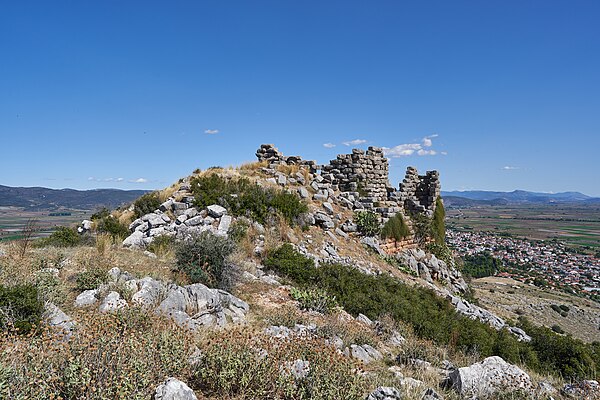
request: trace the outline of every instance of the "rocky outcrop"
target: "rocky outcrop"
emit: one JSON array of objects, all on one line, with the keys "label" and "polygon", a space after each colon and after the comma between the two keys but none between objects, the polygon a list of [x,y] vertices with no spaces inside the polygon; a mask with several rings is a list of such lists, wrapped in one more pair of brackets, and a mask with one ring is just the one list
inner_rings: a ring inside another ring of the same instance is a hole
[{"label": "rocky outcrop", "polygon": [[500,357],[495,356],[487,358],[481,362],[470,366],[457,369],[451,372],[448,378],[448,382],[461,396],[483,397],[487,397],[502,393],[507,393],[521,391],[531,391],[533,387],[530,376],[518,367],[506,362]]},{"label": "rocky outcrop", "polygon": [[168,378],[167,380],[156,388],[155,393],[154,400],[197,400],[197,398],[192,389],[191,389],[183,382],[175,378]]},{"label": "rocky outcrop", "polygon": [[422,250],[418,249],[410,249],[396,255],[396,259],[402,264],[406,266],[418,276],[429,282],[437,281],[444,282],[453,293],[466,293],[468,290],[468,286],[461,274],[454,266],[448,264],[442,260],[438,259],[435,255],[426,253]]},{"label": "rocky outcrop", "polygon": [[[109,272],[110,283],[96,290],[89,290],[81,293],[74,304],[79,307],[94,304],[97,297],[102,293],[110,292],[104,296],[99,308],[99,312],[113,312],[132,305],[153,309],[158,313],[172,318],[178,325],[196,330],[205,327],[223,327],[230,323],[244,323],[246,315],[249,310],[248,304],[228,292],[217,289],[211,289],[201,284],[195,284],[183,286],[162,282],[149,277],[136,279],[128,273],[114,267]],[[118,286],[123,287],[132,294],[130,303],[123,299],[118,292],[110,289]]]}]

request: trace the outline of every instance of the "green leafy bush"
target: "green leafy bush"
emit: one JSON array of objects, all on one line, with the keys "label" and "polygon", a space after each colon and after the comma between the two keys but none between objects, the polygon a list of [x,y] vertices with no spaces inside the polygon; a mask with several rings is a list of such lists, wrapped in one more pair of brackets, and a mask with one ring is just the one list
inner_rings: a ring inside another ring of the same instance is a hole
[{"label": "green leafy bush", "polygon": [[409,236],[411,232],[403,217],[402,213],[397,213],[386,222],[383,227],[381,231],[382,238],[387,239],[393,239],[399,241]]},{"label": "green leafy bush", "polygon": [[371,211],[359,211],[355,213],[354,220],[357,226],[358,232],[366,236],[375,236],[379,234],[381,230],[381,225],[378,214]]},{"label": "green leafy bush", "polygon": [[433,238],[437,244],[445,244],[445,211],[442,199],[439,196],[436,200],[436,205],[431,223],[431,230]]},{"label": "green leafy bush", "polygon": [[269,252],[264,262],[265,267],[293,278],[296,282],[302,285],[314,282],[310,282],[314,277],[313,269],[315,265],[313,260],[309,259],[297,252],[291,244],[286,243],[278,248]]},{"label": "green leafy bush", "polygon": [[292,224],[296,222],[300,216],[308,211],[308,207],[297,195],[277,189],[261,187],[245,178],[225,178],[215,174],[202,177],[196,177],[191,180],[191,186],[197,206],[203,208],[213,204],[218,204],[226,208],[235,216],[244,216],[264,224],[270,220],[275,213],[279,213],[288,223]]},{"label": "green leafy bush", "polygon": [[329,314],[337,305],[334,297],[328,295],[324,290],[314,289],[299,289],[291,287],[290,295],[294,300],[299,302],[300,308],[305,310],[314,311],[325,314]]},{"label": "green leafy bush", "polygon": [[97,221],[97,227],[96,229],[98,233],[105,233],[117,238],[126,238],[129,234],[129,230],[127,226],[119,222],[119,220],[111,215],[108,215]]},{"label": "green leafy bush", "polygon": [[558,325],[556,324],[551,327],[552,331],[559,334],[563,334],[565,333],[564,330]]},{"label": "green leafy bush", "polygon": [[0,284],[0,329],[4,330],[12,328],[18,329],[18,333],[24,334],[29,333],[34,326],[39,324],[41,320],[43,312],[43,305],[38,295],[38,290],[33,284],[25,284],[6,287]]},{"label": "green leafy bush", "polygon": [[76,275],[76,288],[80,291],[96,289],[101,285],[108,281],[108,275],[106,270],[98,267],[92,267]]},{"label": "green leafy bush", "polygon": [[92,220],[94,221],[102,219],[110,215],[110,209],[104,207],[92,214],[91,219]]},{"label": "green leafy bush", "polygon": [[145,215],[153,212],[160,207],[161,203],[158,192],[151,192],[143,195],[137,199],[134,203],[134,214],[135,218],[139,218]]},{"label": "green leafy bush", "polygon": [[60,226],[48,237],[40,240],[40,246],[72,247],[80,244],[80,237],[76,230],[68,227]]},{"label": "green leafy bush", "polygon": [[480,278],[494,275],[502,268],[502,262],[498,259],[488,252],[484,252],[473,255],[467,255],[463,257],[462,273],[473,278]]},{"label": "green leafy bush", "polygon": [[210,287],[218,287],[226,290],[229,286],[227,273],[227,259],[234,249],[234,245],[233,241],[225,237],[215,235],[210,232],[205,231],[186,240],[178,244],[176,251],[176,264],[179,271],[185,273],[193,283],[201,283]]}]

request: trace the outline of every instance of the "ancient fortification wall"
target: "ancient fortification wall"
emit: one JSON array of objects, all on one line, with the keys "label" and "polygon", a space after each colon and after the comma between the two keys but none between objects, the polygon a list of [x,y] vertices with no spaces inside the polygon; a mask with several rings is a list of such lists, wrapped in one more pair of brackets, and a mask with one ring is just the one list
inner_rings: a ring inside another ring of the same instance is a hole
[{"label": "ancient fortification wall", "polygon": [[[317,175],[320,182],[315,189],[320,191],[315,195],[315,200],[323,200],[329,190],[341,193],[342,205],[355,210],[371,210],[379,214],[383,222],[400,212],[411,229],[413,229],[409,215],[422,214],[432,217],[441,189],[438,171],[427,171],[425,175],[419,175],[417,169],[409,166],[404,177],[397,190],[389,183],[389,163],[380,147],[369,147],[367,151],[354,148],[350,154],[341,154],[327,164],[318,166],[314,161],[303,160],[300,156],[285,156],[271,144],[264,144],[257,150],[256,155],[259,161],[268,163],[270,169],[280,165],[296,165],[308,167],[311,173]],[[390,254],[403,250],[418,247],[412,235],[400,241],[386,240],[381,247]]]}]

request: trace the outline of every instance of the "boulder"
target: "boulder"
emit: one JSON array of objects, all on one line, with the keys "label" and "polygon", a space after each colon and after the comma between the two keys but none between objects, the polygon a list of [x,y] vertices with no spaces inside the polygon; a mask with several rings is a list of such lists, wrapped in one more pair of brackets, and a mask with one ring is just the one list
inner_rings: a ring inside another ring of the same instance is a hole
[{"label": "boulder", "polygon": [[482,362],[474,364],[469,367],[465,367],[454,370],[449,375],[449,382],[454,389],[461,395],[466,396],[480,397],[493,396],[499,393],[513,392],[521,390],[528,391],[532,390],[531,377],[517,366],[508,363],[498,356],[485,358]]},{"label": "boulder", "polygon": [[143,232],[139,231],[135,231],[123,241],[123,246],[126,247],[141,248],[145,247],[144,239],[144,235]]},{"label": "boulder", "polygon": [[197,398],[192,389],[191,389],[183,382],[175,378],[169,378],[163,383],[156,388],[155,393],[154,400],[197,400]]},{"label": "boulder", "polygon": [[565,386],[561,389],[561,393],[569,398],[585,400],[596,400],[600,398],[600,387],[599,383],[595,380],[584,380],[584,381],[563,385]]},{"label": "boulder", "polygon": [[300,187],[299,189],[298,187],[298,192],[299,196],[303,199],[307,199],[310,195],[308,191],[305,187]]},{"label": "boulder", "polygon": [[395,388],[391,387],[378,387],[366,397],[366,400],[401,400],[401,396],[399,391]]},{"label": "boulder", "polygon": [[105,298],[99,307],[99,311],[104,313],[107,312],[112,312],[127,307],[127,302],[121,298],[120,294],[112,290]]},{"label": "boulder", "polygon": [[236,297],[224,291],[216,289],[211,289],[199,283],[183,287],[175,286],[169,289],[164,299],[157,308],[158,312],[171,317],[178,324],[195,330],[203,327],[226,326],[229,320],[235,323],[240,323],[245,321],[245,316],[249,308],[248,304]]},{"label": "boulder", "polygon": [[371,346],[367,344],[359,345],[354,345],[354,344],[350,346],[350,355],[354,358],[359,360],[365,364],[375,361],[383,359],[383,355],[377,350]]},{"label": "boulder", "polygon": [[232,217],[228,215],[223,215],[219,223],[217,231],[217,234],[222,235],[227,235],[228,232],[232,222]]},{"label": "boulder", "polygon": [[223,207],[219,205],[212,205],[207,207],[208,214],[212,217],[215,218],[219,218],[226,214],[227,210]]},{"label": "boulder", "polygon": [[96,288],[91,290],[86,290],[79,294],[76,298],[73,304],[77,307],[84,307],[95,304],[98,300],[97,296],[99,292]]},{"label": "boulder", "polygon": [[51,327],[61,329],[67,333],[70,333],[75,326],[75,322],[66,314],[58,307],[54,303],[46,302],[44,306],[44,314],[43,316],[47,324]]}]

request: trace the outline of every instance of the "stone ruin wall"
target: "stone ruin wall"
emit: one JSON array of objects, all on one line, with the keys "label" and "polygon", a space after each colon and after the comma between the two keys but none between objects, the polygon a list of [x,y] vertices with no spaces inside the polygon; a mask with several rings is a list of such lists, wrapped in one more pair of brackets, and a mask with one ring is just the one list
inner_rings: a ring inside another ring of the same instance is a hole
[{"label": "stone ruin wall", "polygon": [[[398,213],[402,214],[406,223],[412,229],[411,219],[407,217],[412,214],[423,214],[430,218],[435,210],[436,200],[440,196],[441,188],[438,171],[427,171],[425,175],[419,175],[417,169],[408,166],[405,177],[397,189],[390,185],[389,178],[389,163],[382,149],[378,147],[369,147],[366,151],[359,149],[353,149],[351,154],[340,154],[328,164],[319,165],[314,161],[307,161],[298,156],[285,156],[271,144],[264,144],[257,150],[256,155],[259,161],[265,162],[272,168],[281,165],[296,165],[308,167],[312,174],[320,174],[323,181],[331,185],[331,189],[356,200],[352,204],[352,209],[356,211],[363,210],[370,210],[379,214],[384,222]],[[390,255],[403,250],[419,247],[412,235],[401,241],[389,239],[381,243],[381,248]]]}]

